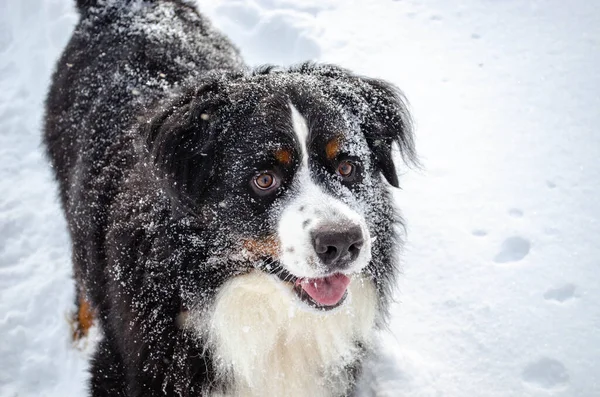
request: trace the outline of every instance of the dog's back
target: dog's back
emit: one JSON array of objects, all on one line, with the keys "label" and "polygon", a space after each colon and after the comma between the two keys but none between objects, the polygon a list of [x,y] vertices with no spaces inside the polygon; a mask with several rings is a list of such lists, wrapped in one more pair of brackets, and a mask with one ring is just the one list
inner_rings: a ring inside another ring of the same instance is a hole
[{"label": "dog's back", "polygon": [[169,1],[139,0],[77,0],[81,18],[57,66],[46,102],[45,144],[60,186],[60,197],[68,219],[72,238],[76,277],[86,277],[94,281],[95,285],[88,285],[88,293],[94,302],[103,302],[103,267],[89,263],[104,263],[103,249],[108,207],[113,200],[123,175],[132,164],[135,157],[131,140],[127,133],[138,116],[152,103],[166,97],[198,76],[210,71],[239,69],[244,66],[236,48],[192,7],[178,0]]}]

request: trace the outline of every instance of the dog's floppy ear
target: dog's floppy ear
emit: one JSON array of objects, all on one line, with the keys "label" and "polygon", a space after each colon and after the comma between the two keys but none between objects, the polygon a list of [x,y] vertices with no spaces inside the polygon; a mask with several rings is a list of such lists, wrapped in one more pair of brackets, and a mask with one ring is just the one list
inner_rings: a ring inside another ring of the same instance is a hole
[{"label": "dog's floppy ear", "polygon": [[403,161],[410,165],[417,165],[417,161],[414,143],[411,118],[403,97],[399,90],[391,84],[381,80],[359,77],[360,92],[367,104],[368,110],[363,120],[362,129],[378,166],[386,179],[393,187],[400,187],[392,154],[393,143],[397,144]]},{"label": "dog's floppy ear", "polygon": [[144,130],[144,135],[147,153],[156,170],[165,183],[165,187],[171,197],[188,208],[194,205],[208,184],[213,169],[218,133],[220,128],[216,122],[217,112],[228,104],[222,94],[220,81],[213,81],[197,89],[188,90],[167,105],[161,107],[156,114],[145,123]]},{"label": "dog's floppy ear", "polygon": [[392,152],[393,144],[397,144],[403,159],[408,165],[418,165],[414,144],[411,119],[403,96],[398,89],[391,84],[381,80],[358,76],[347,70],[334,65],[308,62],[292,68],[293,72],[320,76],[328,79],[333,98],[348,108],[351,113],[360,117],[361,127],[377,165],[388,182],[395,187],[399,187],[398,178],[393,160]]}]

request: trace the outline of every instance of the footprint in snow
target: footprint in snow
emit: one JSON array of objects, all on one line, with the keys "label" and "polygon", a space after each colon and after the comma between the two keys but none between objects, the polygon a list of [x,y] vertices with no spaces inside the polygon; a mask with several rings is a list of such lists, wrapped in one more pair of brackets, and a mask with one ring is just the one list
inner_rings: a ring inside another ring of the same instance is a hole
[{"label": "footprint in snow", "polygon": [[[314,15],[318,10],[299,7],[278,7],[270,2],[247,3],[239,1],[225,2],[216,9],[218,18],[224,22],[224,28],[229,31],[232,38],[248,51],[244,56],[252,64],[272,63],[277,64],[294,64],[302,61],[318,59],[321,55],[321,49],[317,41],[313,37],[315,26]],[[269,42],[269,46],[264,46],[264,42]]]},{"label": "footprint in snow", "polygon": [[539,388],[548,390],[552,390],[563,387],[569,382],[569,375],[565,366],[560,361],[550,358],[544,357],[527,365],[522,372],[522,380],[529,385]]},{"label": "footprint in snow", "polygon": [[519,218],[523,217],[524,213],[521,209],[515,208],[511,208],[508,212],[510,216],[517,218]]},{"label": "footprint in snow", "polygon": [[[517,208],[510,208],[508,211],[509,215],[516,218],[520,218],[524,216],[524,212],[521,209]],[[483,237],[488,235],[488,231],[484,229],[480,228],[479,228],[471,230],[471,234],[478,237]]]},{"label": "footprint in snow", "polygon": [[548,289],[544,294],[544,299],[559,302],[561,303],[566,301],[575,297],[576,285],[568,283],[560,287]]},{"label": "footprint in snow", "polygon": [[502,243],[499,251],[494,258],[495,263],[501,263],[516,262],[521,260],[527,256],[530,250],[531,246],[530,241],[522,237],[518,236],[514,236],[506,239]]}]

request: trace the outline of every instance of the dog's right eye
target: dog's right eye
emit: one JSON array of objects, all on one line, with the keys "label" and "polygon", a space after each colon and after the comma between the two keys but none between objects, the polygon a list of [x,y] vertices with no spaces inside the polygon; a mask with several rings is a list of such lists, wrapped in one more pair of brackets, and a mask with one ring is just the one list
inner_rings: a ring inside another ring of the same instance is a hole
[{"label": "dog's right eye", "polygon": [[268,171],[265,171],[260,173],[253,178],[253,184],[256,189],[258,193],[266,193],[271,191],[277,188],[280,184],[279,178],[273,173]]}]

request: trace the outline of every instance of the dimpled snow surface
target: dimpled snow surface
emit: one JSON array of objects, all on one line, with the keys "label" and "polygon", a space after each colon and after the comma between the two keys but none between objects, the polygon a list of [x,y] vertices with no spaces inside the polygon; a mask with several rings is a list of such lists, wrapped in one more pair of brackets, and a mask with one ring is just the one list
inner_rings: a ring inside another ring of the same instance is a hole
[{"label": "dimpled snow surface", "polygon": [[[238,44],[246,60],[253,65],[268,63],[290,64],[308,59],[336,63],[366,75],[387,79],[402,88],[410,102],[416,124],[417,147],[424,168],[417,170],[402,169],[401,189],[394,194],[407,222],[407,241],[402,257],[402,270],[388,331],[381,336],[381,351],[361,387],[360,395],[474,397],[545,396],[600,397],[600,23],[600,6],[595,1],[509,1],[465,0],[460,2],[401,0],[352,1],[340,0],[202,0],[199,7]],[[44,100],[52,69],[77,19],[72,0],[0,0],[0,397],[83,396],[86,390],[88,359],[99,336],[97,329],[74,347],[67,318],[73,307],[73,286],[69,242],[55,184],[41,146],[41,122]]]}]

